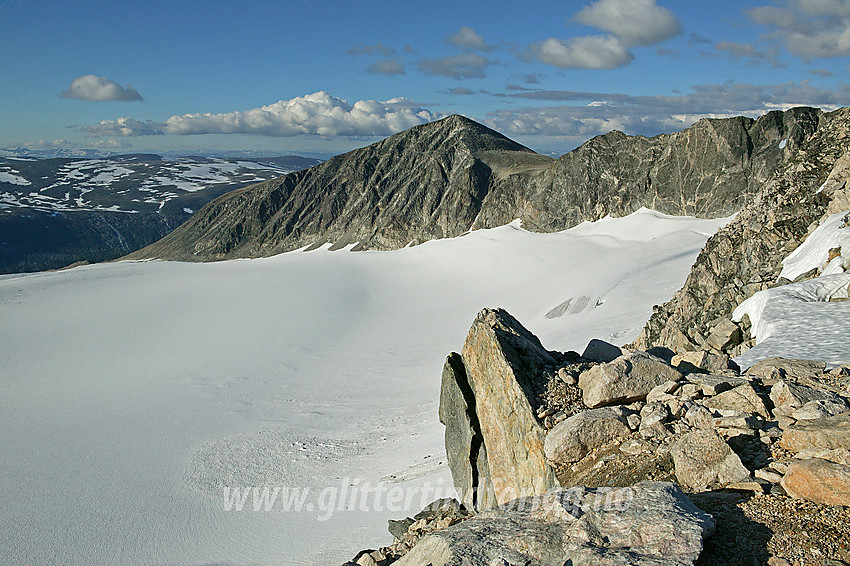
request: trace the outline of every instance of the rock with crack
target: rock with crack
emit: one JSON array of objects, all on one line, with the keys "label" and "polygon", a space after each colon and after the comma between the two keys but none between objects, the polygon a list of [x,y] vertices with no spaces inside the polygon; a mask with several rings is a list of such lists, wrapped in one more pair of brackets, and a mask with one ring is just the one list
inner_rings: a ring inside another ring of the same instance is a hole
[{"label": "rock with crack", "polygon": [[546,437],[544,447],[545,454],[549,461],[557,465],[562,465],[577,462],[593,450],[607,444],[625,439],[631,432],[627,422],[627,411],[622,407],[606,407],[585,411],[572,416],[561,422],[552,429]]},{"label": "rock with crack", "polygon": [[557,484],[552,470],[546,461],[544,453],[545,430],[536,416],[538,402],[545,390],[544,368],[557,365],[553,357],[544,349],[538,339],[503,309],[484,309],[478,315],[472,325],[463,348],[462,357],[470,392],[474,398],[474,406],[486,455],[488,479],[479,477],[478,481],[492,487],[496,503],[504,503],[517,497],[542,494]]},{"label": "rock with crack", "polygon": [[714,519],[696,508],[678,487],[671,483],[645,482],[629,488],[570,488],[531,498],[520,499],[502,507],[487,511],[456,525],[425,537],[398,562],[398,566],[490,566],[495,565],[577,566],[606,565],[681,566],[694,564],[702,549],[704,539],[714,532]]},{"label": "rock with crack", "polygon": [[451,471],[455,488],[465,506],[469,509],[483,508],[494,499],[489,478],[486,449],[484,444],[476,411],[475,400],[461,356],[456,353],[451,353],[445,363],[442,376],[439,412],[440,422],[445,425],[445,442],[448,464]]},{"label": "rock with crack", "polygon": [[584,404],[592,408],[614,404],[623,404],[645,399],[647,394],[655,387],[669,381],[677,381],[683,376],[680,372],[662,360],[645,352],[634,352],[623,355],[608,363],[598,365],[582,373],[579,378],[579,386],[582,391]]},{"label": "rock with crack", "polygon": [[687,433],[673,445],[670,452],[673,458],[676,477],[679,483],[693,490],[702,490],[714,485],[726,485],[747,480],[751,476],[738,456],[714,430],[706,429]]}]

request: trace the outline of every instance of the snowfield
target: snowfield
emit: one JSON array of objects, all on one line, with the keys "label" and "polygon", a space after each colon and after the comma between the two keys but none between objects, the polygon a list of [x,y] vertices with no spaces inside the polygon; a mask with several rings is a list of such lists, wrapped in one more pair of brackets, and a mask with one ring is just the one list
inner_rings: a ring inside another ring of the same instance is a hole
[{"label": "snowfield", "polygon": [[[747,314],[752,324],[752,332],[757,341],[757,345],[735,359],[743,369],[765,358],[776,356],[787,358],[824,360],[830,367],[850,363],[850,349],[848,345],[850,322],[850,273],[845,272],[850,266],[850,229],[845,221],[850,211],[846,210],[832,215],[810,234],[802,244],[784,259],[780,276],[791,280],[816,268],[821,275],[815,278],[762,291],[741,303],[733,313],[733,320],[740,321]],[[830,250],[840,250],[841,254],[836,253],[830,261]]]},{"label": "snowfield", "polygon": [[[265,259],[196,264],[151,261],[87,266],[66,271],[0,278],[0,447],[0,564],[312,565],[341,563],[362,548],[390,543],[386,520],[411,515],[436,496],[451,493],[437,411],[441,370],[447,353],[460,349],[473,318],[482,307],[505,307],[553,350],[582,350],[591,337],[623,344],[635,338],[655,305],[667,300],[680,287],[705,240],[727,221],[668,217],[644,209],[628,217],[585,224],[558,234],[534,234],[515,224],[390,252],[293,252]],[[300,511],[252,509],[252,495],[242,510],[225,510],[225,492],[250,487],[311,488]],[[366,486],[403,489],[409,501],[396,511],[372,504],[349,511],[346,504],[328,504],[336,486],[347,489]]]}]

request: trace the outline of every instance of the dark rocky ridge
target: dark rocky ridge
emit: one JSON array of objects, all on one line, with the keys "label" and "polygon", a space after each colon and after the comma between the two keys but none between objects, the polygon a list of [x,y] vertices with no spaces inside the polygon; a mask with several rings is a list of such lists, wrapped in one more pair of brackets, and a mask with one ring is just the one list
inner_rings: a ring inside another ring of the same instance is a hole
[{"label": "dark rocky ridge", "polygon": [[620,217],[645,206],[664,213],[718,217],[736,213],[785,161],[792,151],[818,128],[824,113],[812,108],[798,108],[783,112],[772,112],[760,118],[704,119],[682,132],[649,138],[614,132],[595,138],[557,160],[542,156],[471,120],[455,116],[413,128],[372,145],[336,157],[316,167],[223,195],[194,215],[184,226],[152,245],[127,257],[204,261],[243,257],[262,257],[303,247],[331,243],[334,249],[356,243],[355,249],[392,249],[437,238],[454,237],[473,229],[497,227],[520,217],[527,229],[545,232],[562,230],[609,214]]}]

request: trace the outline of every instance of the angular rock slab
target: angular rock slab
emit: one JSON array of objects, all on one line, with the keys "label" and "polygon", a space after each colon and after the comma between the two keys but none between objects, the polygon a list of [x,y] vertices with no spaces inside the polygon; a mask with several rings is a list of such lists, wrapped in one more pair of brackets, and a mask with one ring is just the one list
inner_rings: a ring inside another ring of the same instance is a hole
[{"label": "angular rock slab", "polygon": [[820,419],[805,420],[797,423],[784,430],[779,445],[783,448],[792,452],[799,452],[811,448],[828,450],[835,449],[841,449],[850,450],[850,412],[839,415]]},{"label": "angular rock slab", "polygon": [[796,381],[823,374],[826,366],[825,362],[812,360],[785,359],[778,357],[774,357],[765,359],[756,363],[746,370],[747,375],[764,379],[782,379],[792,381]]},{"label": "angular rock slab", "polygon": [[621,407],[606,407],[584,411],[572,416],[556,425],[545,438],[544,451],[548,460],[555,464],[565,464],[577,462],[590,452],[595,449],[612,442],[624,439],[630,435],[631,431],[627,423],[627,412]]},{"label": "angular rock slab", "polygon": [[740,459],[717,433],[711,429],[701,429],[686,434],[673,445],[670,452],[674,462],[675,475],[679,483],[694,490],[701,490],[715,484],[726,485],[747,480],[750,476],[749,471],[744,467]]},{"label": "angular rock slab", "polygon": [[494,501],[487,463],[486,448],[483,441],[475,408],[475,401],[460,354],[451,353],[445,363],[442,375],[439,415],[440,422],[445,425],[445,444],[448,463],[456,490],[467,509],[482,509]]},{"label": "angular rock slab", "polygon": [[398,562],[398,566],[524,566],[530,564],[537,566],[589,566],[604,565],[681,566],[694,564],[702,549],[704,538],[714,533],[714,519],[697,508],[675,484],[660,482],[645,482],[629,488],[572,488],[558,490],[546,495],[521,499],[504,506],[487,511],[472,518],[423,538]]},{"label": "angular rock slab", "polygon": [[540,381],[542,366],[556,363],[537,338],[503,309],[484,309],[477,316],[468,334],[462,353],[463,362],[475,401],[475,408],[485,448],[491,483],[498,505],[519,497],[542,494],[557,484],[553,471],[546,461],[544,453],[545,431],[536,416],[536,396],[541,394],[544,386]]},{"label": "angular rock slab", "polygon": [[850,506],[850,466],[817,458],[805,460],[793,460],[781,481],[781,485],[790,496],[797,498],[801,498],[821,504]]},{"label": "angular rock slab", "polygon": [[706,401],[706,406],[713,409],[718,409],[734,411],[747,414],[757,414],[765,418],[769,418],[769,413],[763,401],[751,385],[747,384],[743,384],[721,393],[711,398]]},{"label": "angular rock slab", "polygon": [[661,359],[644,352],[634,352],[619,357],[612,362],[598,365],[582,373],[579,378],[579,386],[582,390],[584,403],[591,408],[618,403],[622,404],[644,399],[653,388],[668,381],[677,381],[682,378],[682,374]]}]

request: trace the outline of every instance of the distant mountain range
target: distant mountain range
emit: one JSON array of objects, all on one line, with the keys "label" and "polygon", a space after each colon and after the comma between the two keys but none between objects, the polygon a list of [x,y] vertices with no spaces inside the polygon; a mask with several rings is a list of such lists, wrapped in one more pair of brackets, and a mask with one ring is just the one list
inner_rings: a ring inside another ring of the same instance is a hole
[{"label": "distant mountain range", "polygon": [[234,189],[273,178],[317,164],[320,160],[293,156],[248,160],[195,157],[172,159],[150,154],[132,154],[93,159],[67,158],[39,159],[24,157],[0,157],[0,273],[34,271],[63,267],[79,261],[96,262],[117,258],[157,240],[181,224],[210,200]]},{"label": "distant mountain range", "polygon": [[816,131],[826,114],[813,108],[797,108],[757,118],[703,119],[682,132],[653,137],[629,136],[617,131],[596,137],[556,160],[537,153],[476,122],[457,115],[409,129],[377,143],[335,157],[315,167],[241,189],[216,198],[170,235],[129,257],[199,261],[266,256],[303,247],[329,244],[335,249],[351,245],[356,249],[392,249],[437,238],[458,236],[470,230],[499,226],[519,218],[527,229],[544,232],[558,231],[608,215],[623,216],[644,206],[667,214],[719,217],[737,213],[803,141]]}]

